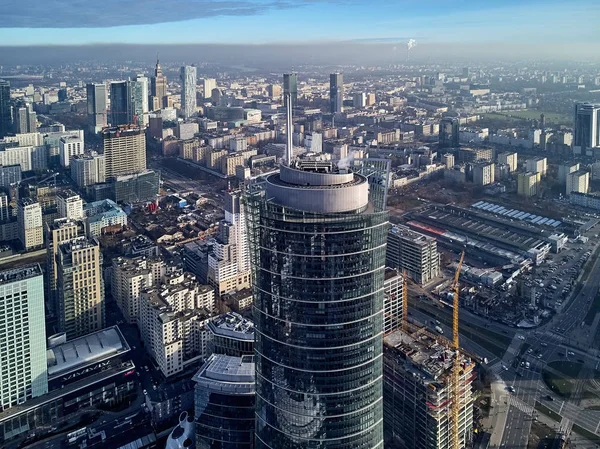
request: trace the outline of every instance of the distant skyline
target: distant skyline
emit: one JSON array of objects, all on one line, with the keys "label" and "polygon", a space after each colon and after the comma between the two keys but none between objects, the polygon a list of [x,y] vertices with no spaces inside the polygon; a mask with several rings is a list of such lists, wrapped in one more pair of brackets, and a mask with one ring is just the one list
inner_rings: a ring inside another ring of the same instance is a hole
[{"label": "distant skyline", "polygon": [[594,0],[504,0],[495,2],[476,0],[422,0],[418,2],[399,0],[176,0],[171,1],[155,0],[136,1],[106,0],[99,2],[47,0],[26,0],[5,5],[0,23],[0,42],[8,46],[57,45],[82,45],[99,43],[162,44],[206,43],[233,44],[312,43],[322,41],[379,41],[417,39],[418,43],[446,43],[479,44],[486,42],[535,45],[570,44],[575,46],[580,43],[600,45],[600,3]]}]

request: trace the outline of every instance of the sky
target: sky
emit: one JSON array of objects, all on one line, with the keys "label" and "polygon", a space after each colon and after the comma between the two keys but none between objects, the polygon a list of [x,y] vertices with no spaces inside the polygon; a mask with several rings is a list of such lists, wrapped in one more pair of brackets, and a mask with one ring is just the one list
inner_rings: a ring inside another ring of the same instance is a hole
[{"label": "sky", "polygon": [[257,45],[261,44],[351,41],[397,41],[401,43],[413,38],[419,43],[454,43],[481,45],[487,42],[536,46],[560,44],[564,47],[581,43],[600,50],[600,2],[595,0],[381,0],[69,0],[0,0],[0,44],[7,46],[114,44],[172,44],[197,43]]}]

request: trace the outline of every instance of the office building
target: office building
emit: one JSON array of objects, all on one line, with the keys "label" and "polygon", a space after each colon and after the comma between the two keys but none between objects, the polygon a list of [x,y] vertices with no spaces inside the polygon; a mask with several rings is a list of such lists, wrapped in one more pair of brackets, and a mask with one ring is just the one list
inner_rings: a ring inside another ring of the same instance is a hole
[{"label": "office building", "polygon": [[138,173],[146,170],[146,144],[145,133],[138,127],[114,127],[103,130],[103,139],[105,162],[105,174],[107,181],[120,176]]},{"label": "office building", "polygon": [[30,198],[22,198],[18,204],[18,216],[19,239],[23,247],[27,251],[43,247],[44,241],[44,234],[42,218],[42,209],[39,203]]},{"label": "office building", "polygon": [[107,89],[105,83],[94,84],[93,82],[86,85],[87,104],[88,124],[89,132],[96,134],[108,125],[107,104]]},{"label": "office building", "polygon": [[133,81],[140,86],[134,89],[134,101],[136,105],[141,105],[141,113],[138,117],[138,124],[144,127],[148,126],[149,122],[149,81],[147,77],[142,74],[138,74]]},{"label": "office building", "polygon": [[592,155],[590,152],[595,148],[600,147],[600,104],[580,103],[575,103],[574,124],[573,149],[575,154],[585,154]]},{"label": "office building", "polygon": [[343,111],[344,87],[343,82],[343,73],[335,73],[330,75],[330,111],[332,114],[344,112]]},{"label": "office building", "polygon": [[[381,365],[383,321],[383,301],[384,265],[388,218],[384,203],[385,190],[372,183],[370,190],[368,177],[339,169],[331,162],[300,160],[280,167],[280,173],[269,175],[264,185],[265,191],[249,194],[246,199],[254,283],[256,383],[256,448],[298,449],[318,446],[322,448],[383,447]],[[377,167],[371,180],[386,178]]]},{"label": "office building", "polygon": [[11,185],[15,184],[21,181],[22,177],[21,175],[22,171],[20,165],[0,165],[0,191],[2,190],[6,192],[9,192]]},{"label": "office building", "polygon": [[208,322],[207,327],[210,333],[210,342],[209,353],[222,354],[237,357],[254,354],[254,326],[253,322],[244,318],[236,312],[230,312],[218,316]]},{"label": "office building", "polygon": [[361,109],[366,107],[367,98],[366,93],[362,92],[357,93],[353,94],[353,106],[356,108]]},{"label": "office building", "polygon": [[518,195],[529,197],[537,196],[538,192],[539,186],[541,179],[540,173],[536,172],[528,172],[524,173],[519,173],[517,180],[517,191]]},{"label": "office building", "polygon": [[59,145],[59,149],[60,165],[63,167],[69,167],[71,161],[73,157],[78,156],[84,154],[84,139],[78,136],[66,136],[60,138]]},{"label": "office building", "polygon": [[83,201],[78,194],[71,190],[64,190],[58,192],[56,195],[56,200],[59,218],[64,218],[81,219],[84,217],[83,208]]},{"label": "office building", "polygon": [[129,102],[128,93],[128,81],[120,81],[118,82],[111,82],[110,87],[110,125],[113,127],[130,124],[128,113],[128,106]]},{"label": "office building", "polygon": [[202,80],[203,90],[203,95],[204,99],[212,98],[211,97],[213,89],[216,89],[217,87],[216,79],[210,78],[205,78]]},{"label": "office building", "polygon": [[458,389],[460,394],[456,399],[450,388],[453,362],[455,355],[454,351],[440,344],[429,336],[418,333],[412,336],[402,331],[396,331],[384,339],[384,424],[386,440],[394,445],[399,444],[407,448],[443,449],[452,447],[451,438],[451,407],[455,399],[459,401],[459,447],[472,447],[473,437],[473,403],[472,382],[476,378],[475,363],[459,352],[461,363]]},{"label": "office building", "polygon": [[0,79],[0,139],[4,138],[7,135],[11,132],[12,124],[12,116],[10,102],[10,84],[7,80]]},{"label": "office building", "polygon": [[139,323],[140,333],[146,349],[165,377],[176,375],[190,365],[206,357],[209,334],[206,328],[208,321],[214,314],[215,305],[214,290],[209,286],[200,284],[195,280],[195,276],[188,273],[173,273],[166,276],[164,282],[159,286],[153,287],[142,292],[139,299]]},{"label": "office building", "polygon": [[441,119],[439,126],[439,146],[442,148],[458,148],[459,146],[460,129],[459,128],[459,120],[453,117],[450,117]]},{"label": "office building", "polygon": [[6,193],[2,191],[0,191],[0,223],[7,221],[11,218],[11,212],[9,208],[10,199]]},{"label": "office building", "polygon": [[517,169],[518,165],[517,158],[517,153],[513,152],[505,152],[498,154],[498,164],[504,164],[509,167],[510,173],[514,173]]},{"label": "office building", "polygon": [[291,96],[291,100],[292,108],[298,107],[298,92],[297,77],[297,73],[289,73],[283,75],[283,90],[284,96],[289,95]]},{"label": "office building", "polygon": [[90,237],[99,237],[103,232],[104,228],[115,226],[119,226],[123,227],[127,226],[127,214],[113,201],[109,199],[88,203],[84,206],[85,220],[87,232]]},{"label": "office building", "polygon": [[547,158],[535,157],[536,158],[526,159],[526,171],[531,172],[536,172],[540,173],[541,178],[542,177],[546,176],[547,168]]},{"label": "office building", "polygon": [[453,168],[455,164],[455,160],[454,155],[450,153],[446,153],[441,156],[441,161],[447,169],[451,169]]},{"label": "office building", "polygon": [[404,286],[404,279],[399,270],[390,268],[386,268],[384,282],[384,334],[387,334],[401,328],[403,316]]},{"label": "office building", "polygon": [[482,162],[474,164],[473,169],[473,181],[475,184],[485,186],[493,183],[495,179],[495,164],[488,162]]},{"label": "office building", "polygon": [[139,304],[142,291],[155,285],[159,285],[166,274],[167,270],[166,264],[162,260],[155,258],[148,258],[144,256],[137,257],[120,257],[113,259],[111,278],[111,290],[112,296],[122,313],[126,321],[131,324],[136,324],[139,316]]},{"label": "office building", "polygon": [[58,294],[58,307],[59,327],[61,332],[65,332],[68,340],[101,330],[104,326],[105,315],[104,286],[102,271],[102,256],[99,243],[96,239],[89,239],[85,237],[78,237],[57,245],[56,265]]},{"label": "office building", "polygon": [[281,85],[275,84],[271,84],[267,86],[267,96],[273,100],[277,100],[280,99],[282,94],[282,90]]},{"label": "office building", "polygon": [[185,120],[196,114],[197,104],[196,94],[197,74],[196,66],[183,66],[180,70],[180,76],[182,88],[181,93],[181,104],[182,114]]},{"label": "office building", "polygon": [[395,225],[389,231],[387,241],[387,252],[386,265],[392,268],[406,271],[407,276],[415,282],[421,284],[425,284],[438,276],[440,269],[440,256],[437,249],[437,243],[436,239],[414,231],[405,226]]},{"label": "office building", "polygon": [[70,218],[59,218],[46,225],[46,283],[47,301],[50,310],[53,314],[57,314],[58,302],[58,289],[57,254],[60,245],[76,238],[85,236],[85,227],[83,221]]},{"label": "office building", "polygon": [[112,198],[119,203],[137,203],[155,200],[159,193],[160,179],[159,173],[152,170],[145,170],[138,173],[128,175],[118,176],[111,181],[112,191]]},{"label": "office building", "polygon": [[[561,183],[566,183],[568,175],[579,170],[581,165],[578,163],[565,163],[558,166],[558,181]],[[594,166],[592,163],[592,178],[595,178],[594,173]]]},{"label": "office building", "polygon": [[44,303],[44,285],[42,268],[37,264],[0,271],[0,340],[2,340],[2,351],[0,355],[0,410],[5,410],[46,393],[48,389],[48,383],[46,367],[46,337]]},{"label": "office building", "polygon": [[[166,76],[163,75],[161,67],[158,58],[157,58],[154,75],[151,79],[151,94],[154,100],[153,99],[153,110],[160,109],[168,106],[167,101],[167,81]],[[158,103],[158,107],[154,107],[157,106],[154,103]]]},{"label": "office building", "polygon": [[81,189],[95,184],[106,182],[105,159],[105,155],[93,152],[89,154],[77,156],[70,160],[70,164],[71,178]]},{"label": "office building", "polygon": [[567,175],[566,182],[566,195],[570,195],[572,192],[581,193],[588,193],[589,187],[589,172],[583,170],[579,170],[574,172]]},{"label": "office building", "polygon": [[255,375],[255,364],[252,356],[235,357],[218,354],[212,354],[192,379],[195,383],[194,404],[196,423],[196,449],[226,448],[247,449],[254,449],[255,407],[256,388]]}]

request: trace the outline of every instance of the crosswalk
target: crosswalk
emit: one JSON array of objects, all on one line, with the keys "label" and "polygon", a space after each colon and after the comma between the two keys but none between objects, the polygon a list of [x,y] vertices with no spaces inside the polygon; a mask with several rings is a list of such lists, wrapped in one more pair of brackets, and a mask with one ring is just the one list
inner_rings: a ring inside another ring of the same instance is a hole
[{"label": "crosswalk", "polygon": [[513,395],[509,396],[509,404],[515,407],[524,413],[528,415],[533,415],[534,413],[534,407],[530,405],[527,404],[518,398]]}]

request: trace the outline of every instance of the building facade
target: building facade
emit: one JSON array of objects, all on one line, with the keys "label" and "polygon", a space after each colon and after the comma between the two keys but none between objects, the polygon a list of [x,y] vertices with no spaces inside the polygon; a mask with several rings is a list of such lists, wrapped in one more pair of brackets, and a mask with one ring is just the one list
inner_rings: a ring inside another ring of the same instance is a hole
[{"label": "building facade", "polygon": [[96,184],[106,182],[105,158],[104,154],[97,154],[95,151],[90,154],[72,158],[70,164],[71,178],[79,187],[84,188]]},{"label": "building facade", "polygon": [[196,95],[197,73],[196,67],[192,66],[183,66],[180,70],[180,75],[182,87],[181,94],[181,102],[182,116],[186,119],[196,114],[197,102]]},{"label": "building facade", "polygon": [[334,73],[330,75],[330,111],[332,114],[339,113],[343,112],[344,86],[343,81],[343,73]]},{"label": "building facade", "polygon": [[297,77],[297,73],[289,73],[283,75],[283,88],[284,96],[289,95],[291,96],[292,109],[298,106],[298,90]]},{"label": "building facade", "polygon": [[390,267],[406,271],[408,277],[419,284],[423,284],[427,283],[439,275],[440,267],[440,257],[437,248],[437,243],[436,239],[414,231],[405,226],[395,225],[389,231],[387,243],[387,256],[386,263]]},{"label": "building facade", "polygon": [[526,171],[531,172],[536,172],[540,173],[541,178],[542,177],[546,176],[547,168],[547,158],[537,157],[536,158],[526,159]]},{"label": "building facade", "polygon": [[505,152],[498,154],[498,164],[504,164],[508,165],[510,172],[513,173],[517,170],[518,164],[517,153],[511,152]]},{"label": "building facade", "polygon": [[105,175],[107,180],[120,176],[138,173],[146,170],[146,144],[145,133],[138,127],[116,127],[108,128],[103,131],[103,139],[105,163]]},{"label": "building facade", "polygon": [[32,249],[41,248],[44,243],[44,233],[42,217],[42,209],[40,203],[37,202],[30,198],[25,198],[19,201],[17,218],[19,230],[19,239],[24,249],[28,251]]},{"label": "building facade", "polygon": [[440,147],[445,148],[458,148],[459,146],[460,131],[459,128],[459,120],[456,118],[444,118],[440,121],[439,130],[439,143]]},{"label": "building facade", "polygon": [[281,165],[279,174],[267,176],[264,197],[259,191],[247,197],[255,299],[254,306],[256,376],[256,448],[305,449],[317,447],[343,449],[362,447],[375,448],[383,446],[381,364],[383,321],[383,292],[386,238],[388,221],[383,192],[374,186],[370,192],[367,177],[357,173],[345,173],[329,162],[297,161],[289,166]]},{"label": "building facade", "polygon": [[0,340],[2,351],[0,358],[0,412],[44,394],[48,391],[48,383],[46,365],[46,337],[44,303],[44,288],[43,273],[39,264],[0,271]]},{"label": "building facade", "polygon": [[574,113],[574,125],[573,148],[575,154],[585,154],[589,155],[594,148],[600,147],[600,104],[576,103]]},{"label": "building facade", "polygon": [[10,104],[10,85],[9,81],[4,80],[0,78],[0,139],[4,138],[8,134],[12,131],[12,116]]},{"label": "building facade", "polygon": [[84,218],[83,205],[83,200],[78,194],[71,190],[64,190],[56,193],[56,201],[59,218],[63,218],[80,219]]},{"label": "building facade", "polygon": [[95,134],[99,132],[108,125],[107,106],[107,91],[105,83],[96,84],[90,83],[86,85],[87,104],[88,124],[88,128],[90,132]]},{"label": "building facade", "polygon": [[517,191],[518,195],[529,197],[536,196],[538,193],[538,189],[541,178],[540,174],[537,172],[529,172],[523,173],[519,173],[517,180]]},{"label": "building facade", "polygon": [[401,324],[403,319],[404,283],[404,278],[398,270],[386,268],[384,286],[384,333],[387,334],[401,328]]},{"label": "building facade", "polygon": [[566,195],[570,195],[572,192],[583,193],[588,193],[589,187],[589,183],[590,179],[589,172],[582,170],[578,170],[574,172],[567,175],[566,180]]}]

